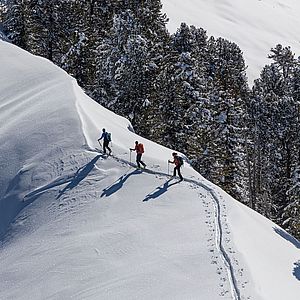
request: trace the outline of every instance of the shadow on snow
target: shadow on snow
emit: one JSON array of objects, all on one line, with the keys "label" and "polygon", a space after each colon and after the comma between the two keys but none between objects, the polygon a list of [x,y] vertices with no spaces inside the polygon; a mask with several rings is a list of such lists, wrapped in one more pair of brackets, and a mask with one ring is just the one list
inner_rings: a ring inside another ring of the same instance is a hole
[{"label": "shadow on snow", "polygon": [[99,155],[96,156],[96,157],[92,159],[89,163],[77,170],[70,182],[59,194],[56,198],[57,199],[58,199],[68,190],[72,189],[77,186],[80,182],[88,176],[88,175],[93,169],[96,163],[101,156]]},{"label": "shadow on snow", "polygon": [[142,171],[138,169],[135,170],[129,173],[128,172],[123,175],[119,178],[113,183],[111,185],[104,189],[101,195],[101,197],[108,197],[115,193],[120,189],[121,189],[123,185],[128,178],[133,175],[137,175],[142,173]]},{"label": "shadow on snow", "polygon": [[293,244],[296,248],[300,249],[300,242],[295,238],[291,235],[285,231],[279,228],[275,227],[273,228],[276,233],[289,242]]},{"label": "shadow on snow", "polygon": [[[289,234],[285,231],[279,228],[275,228],[274,226],[274,231],[286,240],[291,243],[298,249],[300,249],[300,242],[295,238]],[[295,278],[300,281],[300,261],[294,263],[294,268],[292,273]]]},{"label": "shadow on snow", "polygon": [[151,199],[154,199],[159,197],[166,192],[167,192],[168,188],[169,188],[174,185],[178,183],[180,181],[176,181],[172,183],[170,183],[172,179],[172,178],[168,180],[163,184],[163,185],[156,188],[153,192],[149,193],[143,201],[143,202],[147,201]]},{"label": "shadow on snow", "polygon": [[22,184],[23,177],[21,175],[29,171],[19,172],[13,179],[10,183],[6,191],[6,194],[2,201],[0,201],[0,241],[5,236],[6,231],[9,224],[16,215],[25,207],[34,201],[40,196],[44,193],[48,191],[52,188],[69,183],[59,194],[56,199],[60,198],[68,189],[72,189],[78,185],[81,181],[87,177],[94,167],[101,155],[97,155],[88,163],[79,169],[75,173],[67,175],[61,176],[52,182],[38,188],[33,191],[28,193],[22,198],[18,193]]},{"label": "shadow on snow", "polygon": [[295,265],[295,266],[293,270],[293,274],[300,282],[300,261],[297,262],[293,264]]},{"label": "shadow on snow", "polygon": [[34,200],[43,193],[54,187],[56,187],[64,184],[69,183],[63,190],[59,192],[59,195],[55,198],[57,199],[61,197],[68,189],[72,189],[78,185],[81,181],[87,177],[94,167],[94,166],[97,161],[101,156],[99,155],[95,157],[89,162],[89,163],[82,167],[77,170],[75,174],[68,175],[64,176],[62,176],[52,182],[33,191],[24,196],[23,202],[24,201],[28,202],[28,200],[32,202]]}]

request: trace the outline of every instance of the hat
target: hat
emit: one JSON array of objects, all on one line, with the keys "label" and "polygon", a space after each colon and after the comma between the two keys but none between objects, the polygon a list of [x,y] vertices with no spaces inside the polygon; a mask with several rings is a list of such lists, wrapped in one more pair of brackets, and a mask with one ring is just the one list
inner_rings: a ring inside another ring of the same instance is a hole
[{"label": "hat", "polygon": [[172,153],[173,157],[174,156],[178,154],[175,152]]}]

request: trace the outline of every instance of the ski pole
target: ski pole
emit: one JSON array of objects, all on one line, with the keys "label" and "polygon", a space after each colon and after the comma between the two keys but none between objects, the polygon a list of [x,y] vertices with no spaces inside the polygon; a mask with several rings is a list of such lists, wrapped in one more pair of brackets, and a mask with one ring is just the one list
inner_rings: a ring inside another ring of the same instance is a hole
[{"label": "ski pole", "polygon": [[131,153],[132,151],[130,149],[130,165],[131,163]]},{"label": "ski pole", "polygon": [[99,144],[102,149],[102,145],[99,139],[98,140]]},{"label": "ski pole", "polygon": [[169,175],[169,160],[168,162],[168,177]]}]

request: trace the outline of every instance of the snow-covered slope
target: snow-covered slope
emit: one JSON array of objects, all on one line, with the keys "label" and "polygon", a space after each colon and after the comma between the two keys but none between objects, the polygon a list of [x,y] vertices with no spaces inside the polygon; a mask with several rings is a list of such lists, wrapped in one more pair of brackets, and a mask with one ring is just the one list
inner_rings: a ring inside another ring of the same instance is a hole
[{"label": "snow-covered slope", "polygon": [[194,25],[205,29],[209,35],[226,38],[238,44],[243,52],[248,69],[247,71],[250,84],[256,78],[258,78],[263,66],[269,62],[267,58],[271,48],[280,43],[284,46],[290,46],[298,57],[300,54],[300,1],[296,0],[191,0],[162,0],[164,10],[167,14],[170,20],[168,26],[170,32],[175,32],[181,22],[185,22],[190,25]]},{"label": "snow-covered slope", "polygon": [[[8,43],[0,42],[0,132],[0,230],[7,233],[1,238],[0,251],[0,299],[256,299],[286,299],[295,300],[300,293],[300,269],[299,242],[271,222],[237,202],[220,189],[204,179],[185,163],[183,172],[186,181],[180,183],[169,177],[167,159],[171,157],[171,150],[137,136],[131,131],[129,122],[98,105],[85,95],[72,78],[48,61],[31,55]],[[135,140],[143,141],[146,151],[144,157],[149,171],[137,171],[130,162],[134,160],[134,154],[130,155],[128,148],[133,146]],[[103,126],[112,133],[114,156],[106,158],[96,149],[98,136]]]}]

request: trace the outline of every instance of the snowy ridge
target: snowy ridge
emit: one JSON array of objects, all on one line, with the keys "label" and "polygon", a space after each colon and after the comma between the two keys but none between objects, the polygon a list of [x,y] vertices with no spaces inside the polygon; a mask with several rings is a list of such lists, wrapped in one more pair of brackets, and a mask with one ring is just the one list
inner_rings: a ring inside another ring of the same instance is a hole
[{"label": "snowy ridge", "polygon": [[[233,199],[222,190],[206,180],[186,163],[183,170],[184,182],[178,183],[167,175],[167,162],[173,151],[136,135],[127,120],[105,109],[86,96],[71,77],[46,60],[35,57],[7,43],[0,42],[1,85],[0,112],[1,131],[0,140],[0,218],[0,230],[7,232],[0,242],[0,279],[0,299],[211,299],[294,300],[299,293],[299,248],[294,240],[276,225]],[[141,171],[134,167],[135,155],[130,156],[129,147],[133,146],[135,140],[143,141],[146,151],[143,157],[149,170]],[[95,149],[100,147],[97,140],[103,126],[112,134],[113,157],[107,157]]]}]

